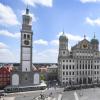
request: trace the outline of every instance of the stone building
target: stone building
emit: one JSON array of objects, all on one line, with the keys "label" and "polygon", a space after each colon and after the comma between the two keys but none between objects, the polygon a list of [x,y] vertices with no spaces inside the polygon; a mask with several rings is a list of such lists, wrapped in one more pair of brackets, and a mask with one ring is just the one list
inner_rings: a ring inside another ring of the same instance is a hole
[{"label": "stone building", "polygon": [[47,77],[48,79],[46,80],[51,81],[57,80],[55,81],[59,80],[57,79],[58,77],[57,78],[58,69],[58,65],[57,64],[53,64],[49,66],[47,66]]},{"label": "stone building", "polygon": [[87,84],[91,84],[100,82],[100,55],[99,46],[99,42],[96,38],[94,34],[93,40],[92,38],[91,41],[88,41],[84,35],[84,39],[82,40],[72,47],[70,51],[68,49],[68,39],[65,35],[64,32],[59,38],[59,47],[58,64],[58,77],[60,83],[62,83],[60,84],[65,86],[68,85],[72,85]]}]

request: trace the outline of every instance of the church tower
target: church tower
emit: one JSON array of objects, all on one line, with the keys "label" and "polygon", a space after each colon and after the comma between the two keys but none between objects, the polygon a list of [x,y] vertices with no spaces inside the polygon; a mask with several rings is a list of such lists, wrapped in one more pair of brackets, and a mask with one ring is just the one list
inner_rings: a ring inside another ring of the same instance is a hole
[{"label": "church tower", "polygon": [[92,48],[94,51],[99,51],[99,42],[96,38],[95,34],[94,33],[94,38],[91,40]]},{"label": "church tower", "polygon": [[68,39],[64,33],[63,31],[63,33],[59,38],[59,56],[67,56],[68,54]]}]

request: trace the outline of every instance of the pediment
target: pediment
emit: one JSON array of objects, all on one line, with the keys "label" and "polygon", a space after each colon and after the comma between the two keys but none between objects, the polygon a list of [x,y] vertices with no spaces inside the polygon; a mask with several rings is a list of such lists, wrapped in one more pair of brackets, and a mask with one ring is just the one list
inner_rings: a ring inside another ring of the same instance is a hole
[{"label": "pediment", "polygon": [[83,40],[79,42],[77,43],[79,44],[77,44],[71,48],[74,49],[92,49],[91,43],[86,39]]}]

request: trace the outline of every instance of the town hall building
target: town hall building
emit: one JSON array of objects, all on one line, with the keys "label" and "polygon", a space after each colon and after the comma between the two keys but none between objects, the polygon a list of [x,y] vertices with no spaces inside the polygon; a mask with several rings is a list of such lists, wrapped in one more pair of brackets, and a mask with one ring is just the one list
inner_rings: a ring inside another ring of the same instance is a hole
[{"label": "town hall building", "polygon": [[84,35],[84,39],[80,41],[75,45],[73,47],[72,46],[70,52],[68,49],[68,39],[65,35],[64,32],[59,38],[59,47],[58,64],[58,76],[59,82],[60,82],[62,86],[74,85],[87,84],[99,83],[100,81],[100,55],[99,46],[99,42],[96,38],[94,34],[93,40],[92,38],[91,41],[87,40],[85,36]]}]

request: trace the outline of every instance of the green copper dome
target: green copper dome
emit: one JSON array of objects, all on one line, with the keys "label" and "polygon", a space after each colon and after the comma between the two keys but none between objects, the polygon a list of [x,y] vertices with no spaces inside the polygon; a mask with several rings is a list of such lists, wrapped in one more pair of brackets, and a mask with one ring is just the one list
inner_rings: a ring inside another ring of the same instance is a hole
[{"label": "green copper dome", "polygon": [[91,44],[99,44],[99,41],[95,38],[95,34],[94,33],[94,37],[91,41]]},{"label": "green copper dome", "polygon": [[59,40],[65,41],[63,40],[68,40],[68,39],[64,33],[59,37]]},{"label": "green copper dome", "polygon": [[94,39],[91,40],[91,44],[99,44],[99,41],[98,40],[94,38]]}]

